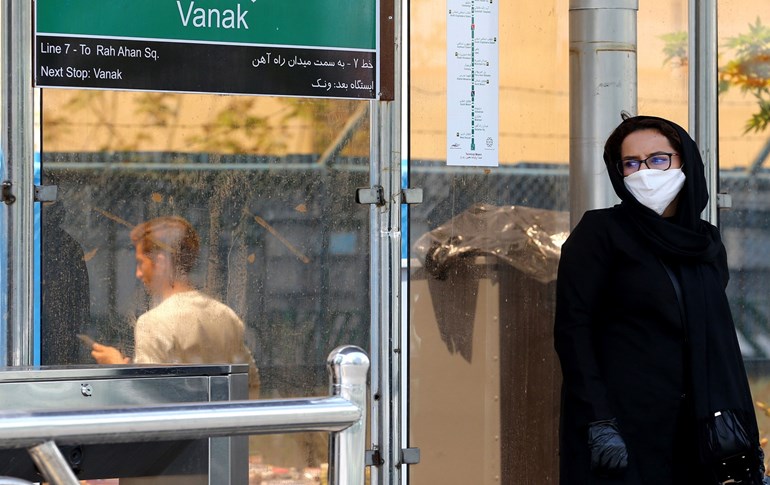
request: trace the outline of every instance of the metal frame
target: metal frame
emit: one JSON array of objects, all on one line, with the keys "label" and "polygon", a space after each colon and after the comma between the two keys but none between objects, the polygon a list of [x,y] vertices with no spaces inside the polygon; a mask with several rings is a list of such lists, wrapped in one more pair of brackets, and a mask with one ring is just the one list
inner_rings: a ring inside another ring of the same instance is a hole
[{"label": "metal frame", "polygon": [[[372,165],[370,171],[371,185],[383,187],[384,205],[378,206],[373,203],[370,207],[370,276],[372,325],[370,338],[373,357],[372,366],[372,421],[371,426],[372,448],[376,473],[372,473],[372,485],[382,485],[400,483],[399,474],[394,472],[399,465],[402,440],[400,430],[402,409],[400,397],[401,383],[401,288],[400,275],[401,227],[401,157],[399,137],[400,131],[400,106],[397,101],[379,103],[373,106],[371,123],[378,128],[372,139]],[[400,89],[397,87],[396,94],[398,100]]]},{"label": "metal frame", "polygon": [[402,66],[401,61],[403,54],[402,1],[383,2],[392,12],[381,11],[383,22],[392,23],[394,34],[392,66],[394,83],[392,95],[383,97],[391,101],[372,102],[370,111],[371,137],[370,185],[382,187],[384,204],[370,204],[370,261],[372,384],[371,391],[371,485],[393,485],[401,483],[401,453],[405,442],[401,432],[404,415],[401,394],[404,388],[402,361],[402,331],[407,322],[402,322],[401,311],[403,303],[401,291],[401,214],[402,192],[401,188],[402,84]]},{"label": "metal frame", "polygon": [[54,485],[76,485],[78,482],[56,444],[84,444],[150,441],[258,434],[266,434],[308,431],[324,431],[333,433],[330,440],[329,484],[364,485],[364,471],[367,374],[370,360],[361,348],[353,346],[341,346],[331,352],[327,360],[330,378],[330,397],[274,400],[221,402],[206,404],[192,403],[116,409],[112,408],[82,411],[0,412],[0,448],[26,448],[46,479]]},{"label": "metal frame", "polygon": [[32,83],[32,2],[24,0],[5,0],[0,7],[1,34],[0,49],[0,75],[3,79],[0,103],[2,107],[2,135],[0,139],[0,178],[10,183],[9,192],[13,200],[6,199],[0,206],[0,223],[0,240],[4,247],[0,252],[0,258],[5,257],[8,261],[0,261],[0,267],[4,273],[0,278],[1,287],[0,307],[5,303],[3,323],[0,329],[0,357],[6,366],[32,365],[33,351],[32,327],[33,315],[33,223],[34,182],[33,165],[34,149],[33,138],[33,115],[34,109]]},{"label": "metal frame", "polygon": [[688,23],[690,31],[689,40],[690,61],[688,67],[689,84],[688,95],[689,132],[699,147],[703,159],[707,185],[711,196],[703,214],[703,218],[716,225],[718,221],[718,191],[719,187],[718,160],[718,77],[717,56],[718,52],[717,39],[717,0],[712,0],[688,1]]}]

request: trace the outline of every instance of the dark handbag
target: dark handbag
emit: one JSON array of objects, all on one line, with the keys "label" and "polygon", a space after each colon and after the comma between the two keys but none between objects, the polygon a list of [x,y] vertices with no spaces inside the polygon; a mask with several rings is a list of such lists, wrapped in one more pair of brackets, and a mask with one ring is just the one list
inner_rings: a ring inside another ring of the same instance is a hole
[{"label": "dark handbag", "polygon": [[724,410],[716,413],[700,424],[700,440],[702,460],[709,465],[719,483],[723,483],[732,480],[739,481],[750,480],[754,472],[753,468],[756,460],[753,459],[757,446],[753,445],[745,426],[739,415],[730,410]]},{"label": "dark handbag", "polygon": [[[702,462],[709,466],[714,476],[720,484],[730,481],[734,481],[738,483],[749,483],[754,475],[752,468],[756,460],[753,459],[756,452],[756,447],[750,438],[741,416],[730,410],[715,411],[710,417],[698,423],[700,451]],[[669,267],[661,261],[673,285],[679,306],[680,315],[683,325],[687,325],[681,290],[677,277]]]}]

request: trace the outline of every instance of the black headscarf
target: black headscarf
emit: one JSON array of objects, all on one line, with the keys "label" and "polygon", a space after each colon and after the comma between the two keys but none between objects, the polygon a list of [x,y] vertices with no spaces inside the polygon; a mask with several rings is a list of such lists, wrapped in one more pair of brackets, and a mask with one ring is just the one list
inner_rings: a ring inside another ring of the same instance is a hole
[{"label": "black headscarf", "polygon": [[[711,224],[702,220],[700,216],[709,199],[703,164],[698,147],[686,131],[677,124],[661,118],[645,116],[637,116],[625,120],[617,127],[605,145],[604,160],[615,192],[622,201],[622,207],[630,213],[656,253],[665,258],[701,261],[712,261],[716,259],[722,246],[719,236]],[[683,188],[680,192],[676,215],[670,220],[664,219],[652,210],[639,203],[627,189],[623,181],[623,177],[615,167],[620,158],[620,146],[625,136],[635,129],[653,129],[654,124],[645,121],[654,121],[667,124],[677,133],[680,142],[679,153],[685,180]]]},{"label": "black headscarf", "polygon": [[[740,412],[747,421],[747,426],[758,443],[758,434],[752,400],[732,318],[724,287],[727,282],[726,254],[718,230],[699,216],[709,201],[703,163],[697,145],[685,130],[677,124],[661,118],[639,116],[626,119],[617,127],[605,145],[604,158],[614,190],[623,202],[619,206],[635,224],[650,249],[664,262],[676,270],[683,295],[690,363],[689,368],[696,418],[704,421],[716,411],[729,409]],[[668,124],[678,135],[680,144],[679,149],[685,181],[680,193],[675,217],[663,218],[637,201],[624,185],[623,178],[616,168],[623,139],[630,133],[639,129],[649,129],[655,122]]]}]

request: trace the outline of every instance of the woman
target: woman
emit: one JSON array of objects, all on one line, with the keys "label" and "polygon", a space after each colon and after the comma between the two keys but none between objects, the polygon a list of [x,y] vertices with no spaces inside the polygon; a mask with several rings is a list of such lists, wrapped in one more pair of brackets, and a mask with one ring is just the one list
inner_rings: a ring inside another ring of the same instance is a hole
[{"label": "woman", "polygon": [[699,218],[708,200],[703,164],[696,144],[681,126],[660,118],[641,116],[626,118],[608,138],[603,155],[613,188],[622,202],[613,208],[587,211],[563,246],[558,275],[554,342],[563,372],[560,475],[562,484],[717,484],[717,479],[703,451],[702,427],[715,411],[728,410],[741,421],[753,449],[739,466],[747,465],[751,471],[742,483],[761,484],[764,473],[752,400],[724,288],[728,279],[726,253],[717,228]]}]

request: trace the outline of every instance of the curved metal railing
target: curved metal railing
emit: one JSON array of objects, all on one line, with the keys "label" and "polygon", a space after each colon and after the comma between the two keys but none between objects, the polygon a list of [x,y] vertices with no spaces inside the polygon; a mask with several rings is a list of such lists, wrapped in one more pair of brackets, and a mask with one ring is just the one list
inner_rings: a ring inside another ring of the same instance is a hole
[{"label": "curved metal railing", "polygon": [[370,361],[363,350],[354,346],[342,346],[332,351],[327,360],[330,377],[330,396],[298,399],[171,404],[144,407],[54,411],[14,411],[0,412],[0,448],[26,448],[43,475],[53,485],[78,485],[78,481],[56,445],[155,441],[258,434],[269,434],[304,431],[323,431],[332,433],[330,440],[329,484],[364,485],[364,475],[366,403],[366,382]]}]

